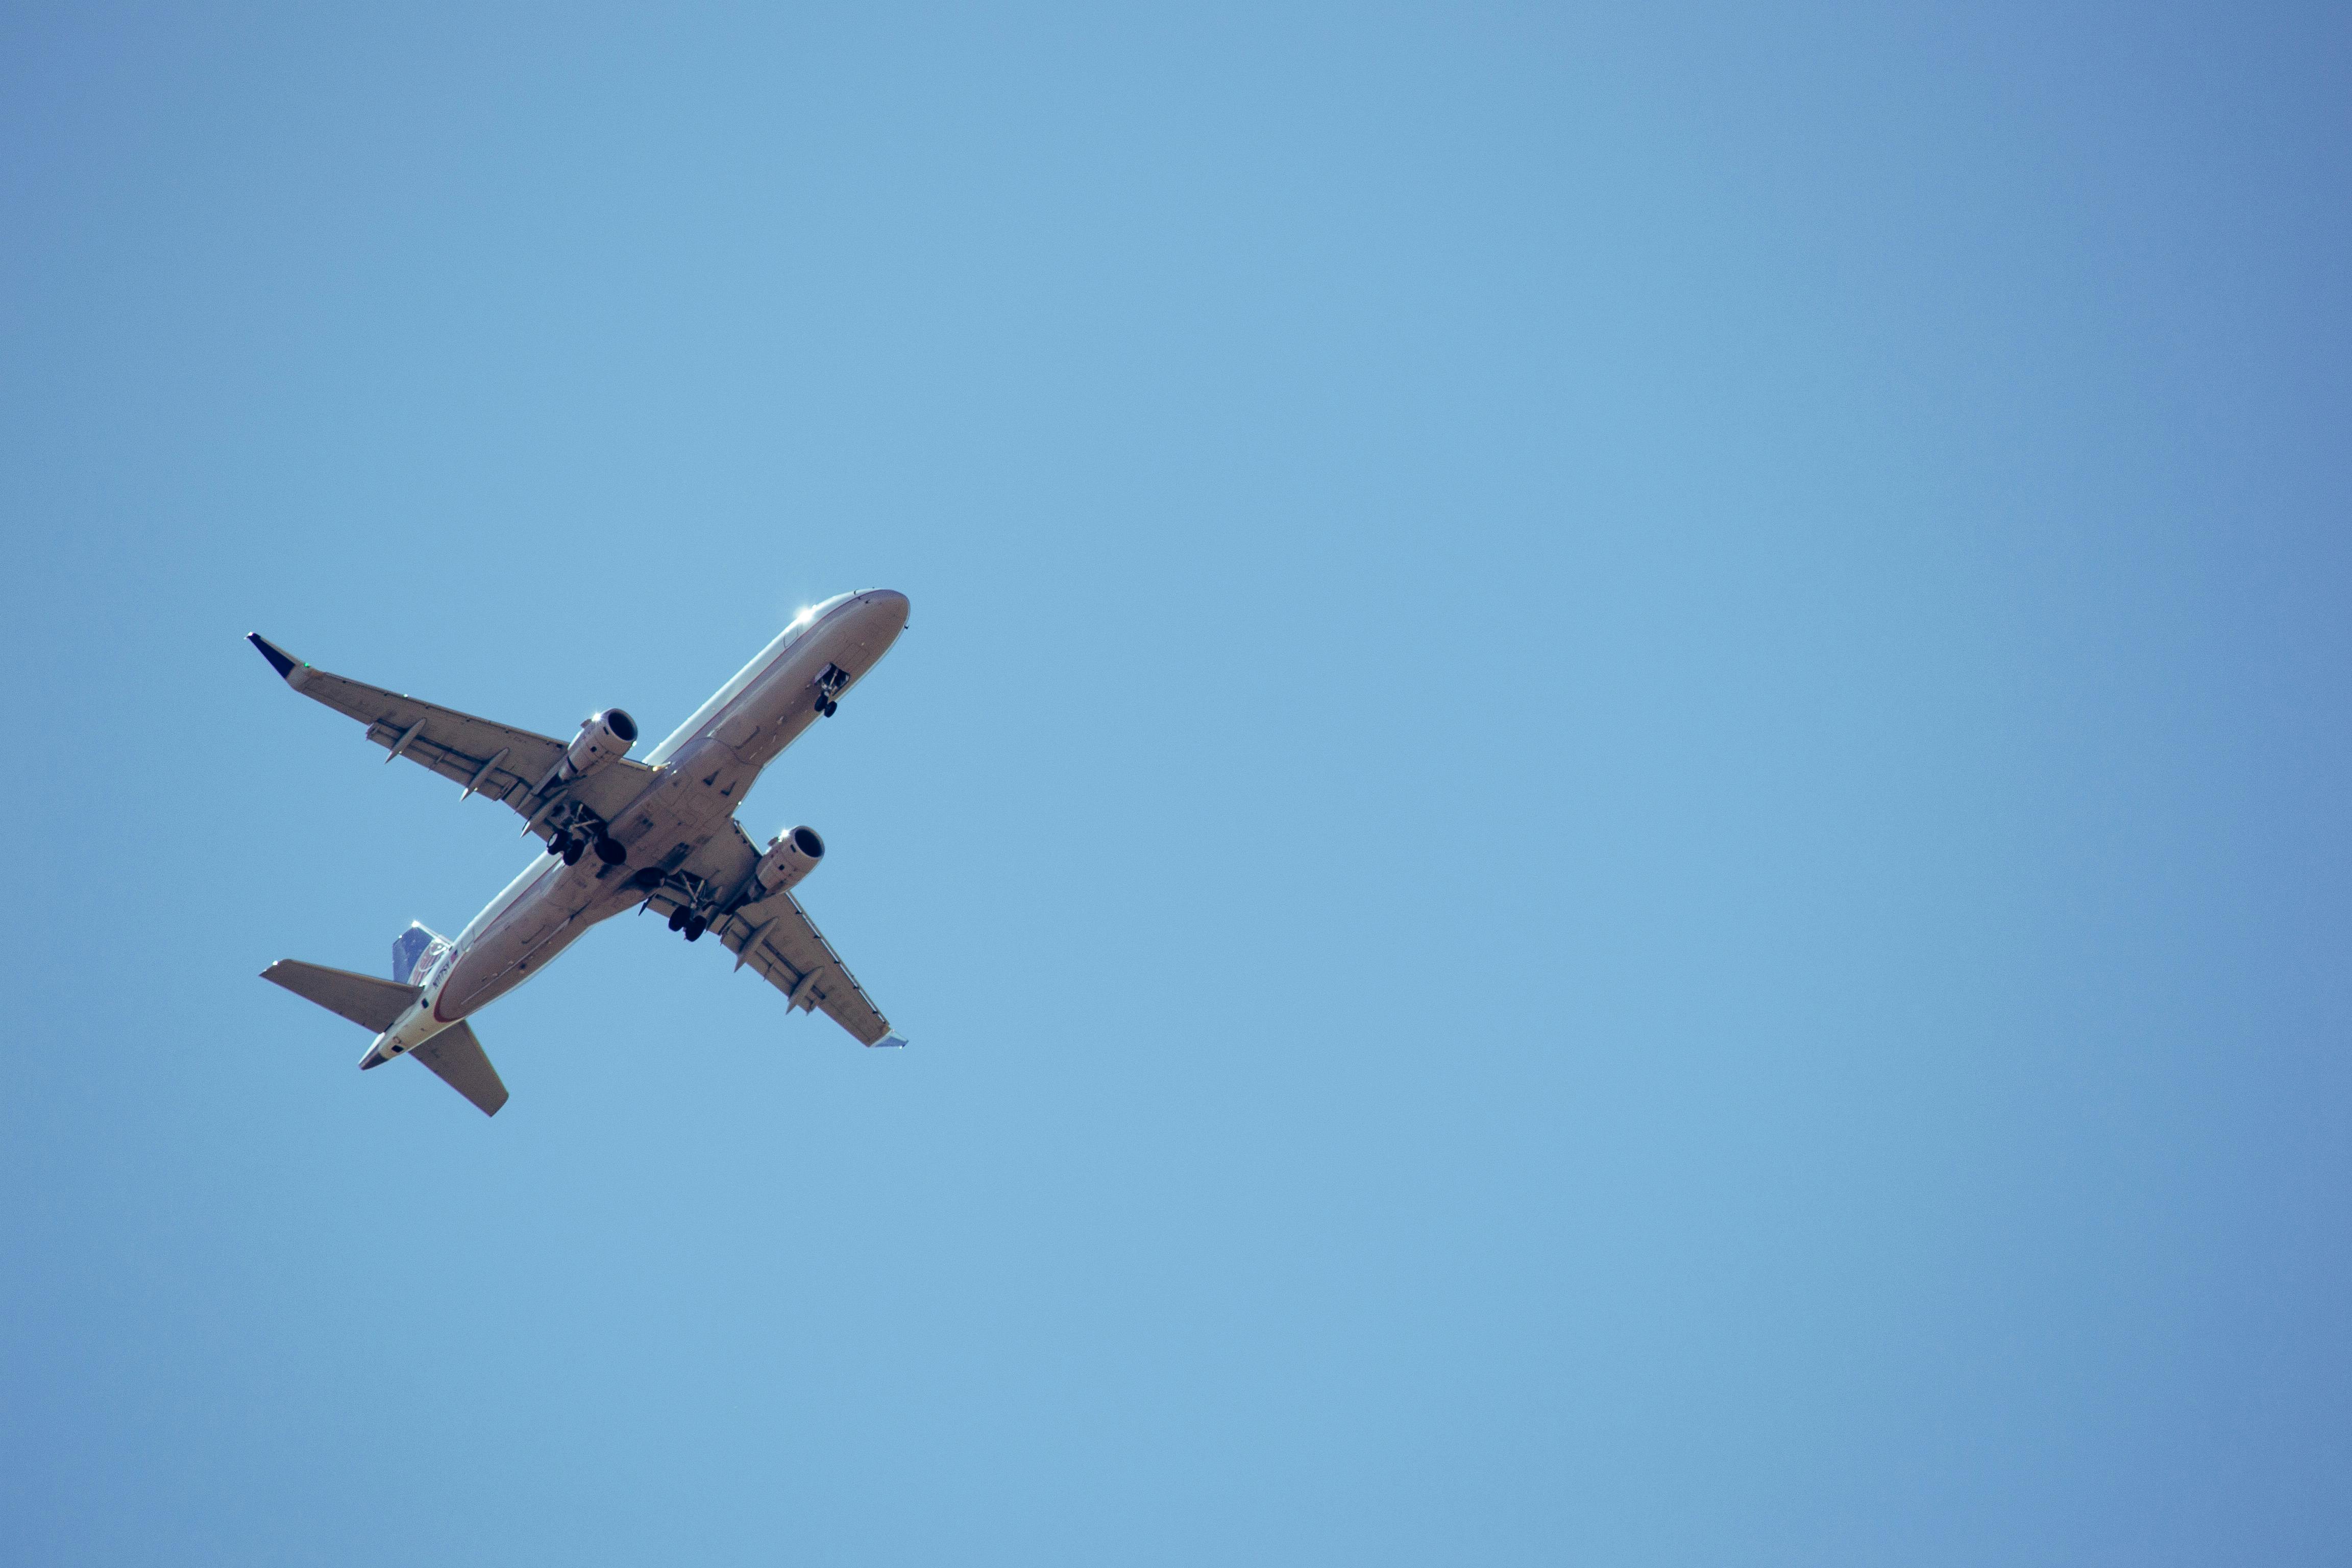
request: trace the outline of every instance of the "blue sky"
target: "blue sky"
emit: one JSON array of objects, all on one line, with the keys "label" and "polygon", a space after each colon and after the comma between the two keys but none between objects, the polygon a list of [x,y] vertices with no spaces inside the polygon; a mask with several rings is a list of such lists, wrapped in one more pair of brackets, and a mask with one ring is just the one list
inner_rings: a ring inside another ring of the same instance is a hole
[{"label": "blue sky", "polygon": [[[2349,28],[2331,7],[2037,5],[1918,7],[700,9],[12,9],[0,26],[0,444],[15,866],[0,1137],[0,1533],[26,1563],[2327,1563],[2352,1530],[2345,677]],[[320,666],[548,732],[615,702],[663,734],[806,603],[871,584],[910,594],[913,627],[871,682],[762,780],[747,826],[815,825],[833,848],[804,900],[914,1047],[871,1054],[649,921],[616,921],[475,1022],[514,1099],[487,1123],[421,1069],[355,1073],[361,1033],[254,978],[281,956],[379,972],[411,919],[454,932],[527,858],[510,816],[375,750],[277,683],[240,637],[257,628]]]}]

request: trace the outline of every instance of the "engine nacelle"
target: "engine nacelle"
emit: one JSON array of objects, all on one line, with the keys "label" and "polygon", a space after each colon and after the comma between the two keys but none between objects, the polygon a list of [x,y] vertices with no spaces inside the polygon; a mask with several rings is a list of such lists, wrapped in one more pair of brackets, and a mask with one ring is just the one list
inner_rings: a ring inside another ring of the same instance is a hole
[{"label": "engine nacelle", "polygon": [[639,734],[633,718],[622,709],[613,708],[593,715],[583,721],[579,732],[566,748],[561,776],[567,780],[580,778],[627,752]]},{"label": "engine nacelle", "polygon": [[792,888],[815,868],[826,851],[823,839],[814,830],[803,826],[793,827],[774,839],[757,865],[756,877],[762,889],[771,895]]}]

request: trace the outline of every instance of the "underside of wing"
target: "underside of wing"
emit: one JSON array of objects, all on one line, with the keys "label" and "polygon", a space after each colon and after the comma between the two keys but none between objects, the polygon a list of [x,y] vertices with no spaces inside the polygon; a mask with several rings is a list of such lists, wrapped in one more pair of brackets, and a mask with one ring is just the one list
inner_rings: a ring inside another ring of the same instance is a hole
[{"label": "underside of wing", "polygon": [[608,822],[641,791],[654,770],[625,758],[614,760],[584,777],[558,786],[553,776],[565,753],[565,742],[323,671],[298,660],[255,633],[247,637],[292,689],[363,724],[369,740],[476,793],[507,804],[527,818],[533,818],[560,795]]},{"label": "underside of wing", "polygon": [[[785,995],[791,1007],[824,1012],[865,1046],[904,1046],[816,925],[788,890],[762,896],[749,878],[760,856],[738,825],[729,824],[731,830],[716,835],[687,866],[718,893],[717,906],[726,911],[709,917],[709,931],[737,955],[737,968],[751,967]],[[650,907],[667,913],[690,906],[688,899],[667,885],[649,899]]]},{"label": "underside of wing", "polygon": [[739,965],[755,968],[795,1006],[823,1011],[866,1046],[903,1045],[832,946],[789,891],[738,910],[726,922],[711,929],[739,958]]}]

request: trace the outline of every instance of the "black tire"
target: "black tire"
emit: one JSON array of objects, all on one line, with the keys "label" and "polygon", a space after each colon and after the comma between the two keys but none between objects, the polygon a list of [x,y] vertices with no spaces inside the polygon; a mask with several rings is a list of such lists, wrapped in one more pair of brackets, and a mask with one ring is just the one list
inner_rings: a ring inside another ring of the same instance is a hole
[{"label": "black tire", "polygon": [[568,866],[577,865],[584,851],[585,846],[576,839],[568,841],[562,851],[564,862]]},{"label": "black tire", "polygon": [[668,929],[674,932],[681,930],[688,922],[688,910],[682,906],[671,911],[668,921]]},{"label": "black tire", "polygon": [[707,929],[706,923],[698,919],[688,921],[684,932],[686,940],[689,942],[697,942]]},{"label": "black tire", "polygon": [[825,717],[829,718],[835,715],[837,710],[837,701],[828,700],[824,706],[823,711]]},{"label": "black tire", "polygon": [[551,838],[545,847],[545,852],[551,856],[561,854],[562,849],[563,841],[560,838]]}]

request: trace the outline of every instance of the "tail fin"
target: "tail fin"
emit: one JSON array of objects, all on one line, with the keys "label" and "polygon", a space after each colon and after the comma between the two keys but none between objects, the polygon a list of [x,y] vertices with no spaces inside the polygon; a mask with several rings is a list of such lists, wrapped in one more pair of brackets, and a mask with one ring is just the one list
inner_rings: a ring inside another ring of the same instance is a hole
[{"label": "tail fin", "polygon": [[395,941],[393,947],[392,978],[396,982],[408,984],[450,945],[446,939],[418,922],[414,922]]}]

